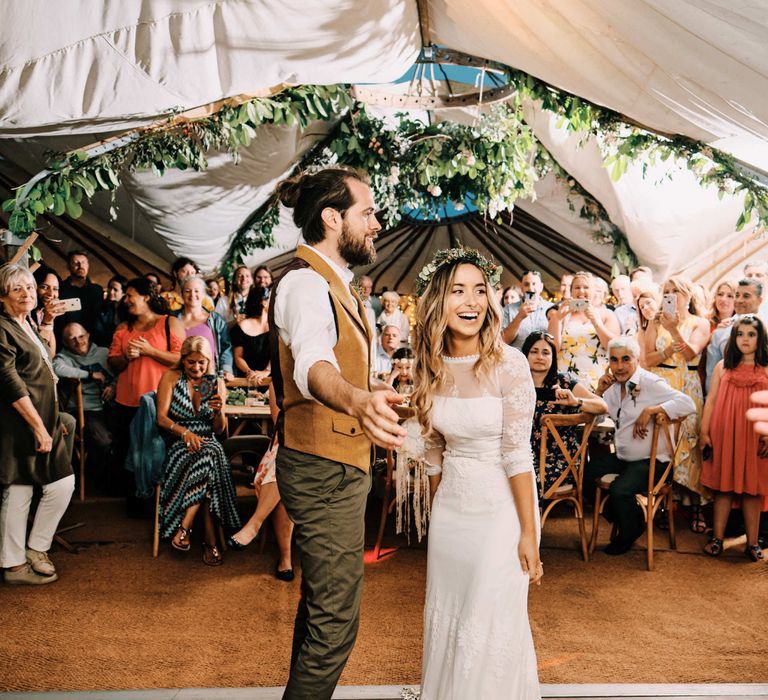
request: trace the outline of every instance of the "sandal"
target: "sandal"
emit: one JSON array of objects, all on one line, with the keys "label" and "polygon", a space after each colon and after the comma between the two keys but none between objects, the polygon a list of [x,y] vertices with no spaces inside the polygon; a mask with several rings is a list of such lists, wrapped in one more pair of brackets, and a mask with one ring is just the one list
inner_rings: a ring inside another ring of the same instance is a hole
[{"label": "sandal", "polygon": [[192,528],[184,528],[181,524],[178,528],[176,535],[178,535],[178,542],[175,535],[171,542],[171,546],[178,551],[186,552],[190,550],[191,546],[189,536],[192,531]]},{"label": "sandal", "polygon": [[202,559],[204,563],[209,566],[218,566],[223,564],[223,558],[216,544],[212,545],[206,542],[202,542],[203,554]]},{"label": "sandal", "polygon": [[698,534],[704,534],[707,530],[707,523],[703,515],[700,505],[691,505],[690,510],[690,521],[689,526],[691,531]]},{"label": "sandal", "polygon": [[759,544],[755,544],[753,545],[747,545],[745,552],[745,556],[755,562],[763,561],[764,557],[763,552]]},{"label": "sandal", "polygon": [[710,537],[703,549],[705,553],[712,557],[719,557],[723,550],[723,539],[719,538],[712,536],[714,537]]}]

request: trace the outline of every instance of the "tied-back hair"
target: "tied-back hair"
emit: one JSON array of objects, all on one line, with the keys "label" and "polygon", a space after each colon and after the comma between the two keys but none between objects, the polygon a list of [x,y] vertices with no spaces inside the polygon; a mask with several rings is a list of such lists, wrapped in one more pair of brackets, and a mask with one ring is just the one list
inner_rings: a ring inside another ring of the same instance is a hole
[{"label": "tied-back hair", "polygon": [[537,330],[528,335],[523,344],[521,351],[527,358],[534,344],[540,340],[544,340],[548,345],[550,349],[552,358],[552,362],[542,384],[543,388],[550,388],[558,382],[558,353],[554,343],[554,339],[548,332]]},{"label": "tied-back hair", "polygon": [[[444,264],[435,271],[428,285],[418,301],[416,314],[415,335],[414,390],[411,401],[423,434],[426,438],[433,433],[432,418],[433,396],[443,386],[447,376],[443,357],[446,353],[447,318],[446,303],[451,291],[456,270],[460,264],[474,264],[460,259],[451,264]],[[495,299],[494,289],[485,273],[481,270],[485,284],[488,306],[485,318],[480,331],[479,347],[479,357],[473,368],[476,376],[490,376],[494,368],[502,361],[502,347],[500,336],[500,311]]]},{"label": "tied-back hair", "polygon": [[724,351],[723,362],[725,369],[732,370],[739,366],[743,356],[737,345],[736,339],[738,330],[741,326],[750,326],[756,328],[757,332],[757,346],[755,354],[755,366],[768,367],[768,340],[765,327],[762,321],[757,315],[752,314],[748,314],[739,317],[738,321],[733,324],[729,338]]},{"label": "tied-back hair", "polygon": [[[167,315],[169,310],[167,301],[156,293],[154,285],[151,281],[143,277],[139,277],[131,280],[127,283],[124,289],[126,292],[130,288],[134,289],[139,295],[148,297],[148,306],[153,313],[160,315]],[[126,310],[122,301],[119,310],[120,320],[126,322],[129,328],[133,327],[136,317],[130,314]]]},{"label": "tied-back hair", "polygon": [[183,362],[188,356],[194,353],[198,353],[204,356],[208,361],[208,366],[206,374],[213,374],[214,362],[210,344],[208,340],[202,336],[189,336],[184,341],[180,350],[180,359],[172,369],[184,371]]},{"label": "tied-back hair", "polygon": [[280,202],[285,206],[293,209],[293,219],[296,226],[301,229],[305,242],[310,245],[321,242],[325,237],[325,230],[321,216],[323,209],[330,208],[337,210],[343,218],[345,213],[356,202],[346,183],[349,178],[368,185],[370,180],[365,172],[354,168],[334,167],[325,169],[312,173],[302,173],[282,181],[277,185],[277,192]]}]

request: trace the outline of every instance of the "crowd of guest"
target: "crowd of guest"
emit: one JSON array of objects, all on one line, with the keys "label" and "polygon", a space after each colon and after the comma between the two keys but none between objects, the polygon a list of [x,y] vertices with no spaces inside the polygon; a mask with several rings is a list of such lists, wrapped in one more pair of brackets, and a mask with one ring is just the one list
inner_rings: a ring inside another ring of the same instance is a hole
[{"label": "crowd of guest", "polygon": [[[229,549],[242,549],[252,541],[271,514],[280,545],[279,578],[292,579],[290,556],[291,525],[281,504],[274,476],[275,443],[254,471],[259,507],[243,527],[237,511],[230,468],[219,439],[225,427],[226,382],[237,377],[264,391],[271,383],[268,309],[273,278],[269,268],[238,266],[230,280],[203,277],[194,261],[181,257],[171,265],[168,289],[154,271],[130,280],[115,274],[104,288],[90,280],[88,254],[75,250],[68,255],[66,280],[44,264],[31,276],[23,266],[0,268],[0,385],[3,426],[2,500],[0,561],[7,582],[46,583],[56,579],[55,567],[47,555],[53,531],[66,508],[74,485],[71,463],[76,407],[72,394],[57,400],[56,379],[80,381],[89,476],[126,497],[130,512],[141,511],[135,477],[122,466],[135,463],[137,421],[160,428],[163,446],[160,487],[161,532],[176,550],[188,551],[195,519],[201,520],[205,564],[218,565],[223,561],[218,526],[227,528]],[[682,423],[683,438],[674,469],[675,495],[695,533],[712,532],[704,551],[717,557],[727,535],[747,532],[747,555],[758,560],[765,542],[768,501],[768,441],[760,440],[732,417],[749,405],[748,392],[768,386],[764,282],[768,281],[768,264],[748,263],[740,280],[722,280],[710,291],[679,276],[657,281],[645,266],[607,281],[582,270],[563,275],[556,293],[547,296],[540,271],[525,271],[519,285],[497,290],[504,341],[527,356],[538,399],[531,437],[535,455],[539,455],[542,416],[551,413],[610,415],[615,425],[613,452],[588,464],[584,479],[585,495],[607,471],[620,475],[611,485],[608,515],[618,526],[607,553],[625,553],[642,531],[642,515],[633,495],[648,481],[650,420],[661,411]],[[375,295],[373,279],[364,275],[357,286],[367,323],[372,330],[371,371],[405,394],[412,392],[411,326],[405,300],[392,290]],[[536,473],[542,495],[559,480],[567,461],[550,433],[545,467]],[[44,490],[29,538],[20,531],[29,509],[29,492],[37,484]],[[561,437],[570,451],[578,449],[578,429],[564,428]],[[21,460],[17,443],[24,441],[29,453]],[[661,462],[671,457],[660,447]]]},{"label": "crowd of guest", "polygon": [[[749,262],[739,280],[721,280],[711,291],[678,275],[657,282],[649,268],[637,268],[630,276],[618,275],[609,283],[581,270],[562,277],[557,295],[545,300],[540,272],[528,271],[522,276],[517,300],[503,306],[502,340],[524,350],[537,388],[537,411],[532,434],[534,454],[538,454],[543,413],[608,413],[616,424],[611,460],[595,460],[585,472],[584,487],[586,496],[606,469],[620,475],[611,485],[609,515],[620,525],[606,551],[611,554],[624,554],[642,532],[642,513],[634,497],[647,482],[649,468],[648,419],[662,404],[668,418],[681,421],[681,437],[673,472],[676,502],[686,509],[691,531],[703,534],[715,528],[705,551],[715,557],[721,552],[724,534],[747,533],[747,557],[760,560],[768,532],[768,448],[749,430],[744,416],[750,392],[763,387],[766,380],[762,351],[766,318],[763,281],[768,277],[768,264]],[[713,379],[725,376],[730,397],[736,385],[747,387],[738,400],[744,404],[741,413],[731,410],[712,386]],[[548,451],[544,489],[556,482],[563,468],[562,453],[553,442]],[[735,356],[744,335],[754,336],[755,350]],[[572,449],[576,447],[577,430],[565,428],[562,433]],[[721,427],[735,416],[741,416],[738,426]],[[718,435],[713,439],[708,425],[717,425]],[[754,330],[744,331],[743,324],[751,324]],[[658,404],[645,404],[654,396]]]}]

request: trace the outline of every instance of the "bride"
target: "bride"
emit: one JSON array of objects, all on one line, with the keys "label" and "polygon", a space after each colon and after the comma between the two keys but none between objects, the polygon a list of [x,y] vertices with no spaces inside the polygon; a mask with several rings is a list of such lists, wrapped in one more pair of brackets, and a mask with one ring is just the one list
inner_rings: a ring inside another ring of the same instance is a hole
[{"label": "bride", "polygon": [[540,582],[543,572],[538,549],[539,532],[538,511],[529,438],[536,396],[525,356],[500,341],[500,314],[494,301],[492,281],[501,270],[473,249],[456,248],[439,252],[419,276],[421,297],[417,309],[415,391],[411,401],[425,441],[425,460],[433,500],[429,533],[421,700],[509,699],[528,700],[540,698],[535,654],[527,613],[528,584]]}]

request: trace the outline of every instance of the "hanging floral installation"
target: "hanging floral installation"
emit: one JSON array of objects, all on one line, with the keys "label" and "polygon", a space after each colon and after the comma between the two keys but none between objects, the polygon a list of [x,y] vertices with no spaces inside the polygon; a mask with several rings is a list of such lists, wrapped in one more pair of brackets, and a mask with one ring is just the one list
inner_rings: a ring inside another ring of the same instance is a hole
[{"label": "hanging floral installation", "polygon": [[[533,198],[535,182],[551,171],[569,188],[569,206],[592,225],[595,241],[613,246],[614,269],[625,269],[638,264],[623,233],[610,220],[602,205],[565,172],[537,139],[523,118],[522,101],[532,99],[559,118],[559,125],[583,136],[597,135],[604,162],[617,181],[631,162],[651,163],[675,158],[689,168],[702,186],[715,186],[720,194],[743,194],[744,205],[736,229],[754,220],[758,236],[768,227],[768,188],[749,176],[731,157],[703,143],[683,137],[659,134],[630,123],[621,115],[553,87],[517,70],[507,69],[507,79],[517,88],[511,97],[468,126],[448,121],[428,125],[402,114],[394,127],[369,114],[344,85],[292,87],[270,97],[259,97],[237,104],[226,104],[212,114],[192,119],[174,113],[166,120],[90,149],[52,155],[48,169],[17,189],[15,197],[2,203],[12,232],[23,235],[35,231],[39,215],[80,217],[83,199],[102,191],[114,194],[126,172],[148,168],[161,176],[168,168],[205,170],[209,150],[229,151],[236,163],[239,149],[250,144],[263,124],[305,127],[315,120],[335,122],[330,134],[307,153],[294,170],[312,169],[335,163],[359,167],[368,172],[387,227],[395,226],[404,215],[438,220],[449,206],[454,212],[469,207],[491,220],[513,209],[517,199]],[[275,197],[268,199],[233,236],[220,270],[225,274],[256,248],[272,247],[280,213]]]}]

